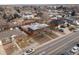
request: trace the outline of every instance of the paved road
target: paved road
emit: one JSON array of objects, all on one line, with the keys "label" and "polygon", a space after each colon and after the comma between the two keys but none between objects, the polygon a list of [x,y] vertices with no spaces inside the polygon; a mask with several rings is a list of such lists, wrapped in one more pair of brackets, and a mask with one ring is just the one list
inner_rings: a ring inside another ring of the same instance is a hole
[{"label": "paved road", "polygon": [[68,35],[58,39],[55,41],[49,43],[37,49],[36,49],[34,53],[31,54],[33,55],[37,55],[41,54],[46,55],[52,55],[50,54],[55,55],[65,51],[66,49],[72,46],[73,46],[74,43],[79,41],[79,31],[76,32],[74,32]]}]

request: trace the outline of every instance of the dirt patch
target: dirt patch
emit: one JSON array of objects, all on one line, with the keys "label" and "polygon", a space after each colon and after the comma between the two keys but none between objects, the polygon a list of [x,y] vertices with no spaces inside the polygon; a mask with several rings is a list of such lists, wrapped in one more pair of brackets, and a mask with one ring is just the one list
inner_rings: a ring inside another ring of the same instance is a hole
[{"label": "dirt patch", "polygon": [[33,36],[33,39],[40,44],[42,44],[50,40],[52,40],[43,34],[38,34],[40,35]]},{"label": "dirt patch", "polygon": [[12,43],[8,43],[10,44],[3,45],[4,49],[6,51],[6,55],[7,53],[8,55],[13,53],[15,51],[19,49]]}]

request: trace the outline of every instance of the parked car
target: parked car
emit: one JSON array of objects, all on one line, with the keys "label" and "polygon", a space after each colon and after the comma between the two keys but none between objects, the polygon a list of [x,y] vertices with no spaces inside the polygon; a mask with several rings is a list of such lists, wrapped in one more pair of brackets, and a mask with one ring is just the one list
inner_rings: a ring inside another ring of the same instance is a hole
[{"label": "parked car", "polygon": [[36,50],[32,49],[29,49],[22,54],[23,55],[28,55],[34,52]]},{"label": "parked car", "polygon": [[59,29],[60,32],[64,32],[64,30],[63,29]]}]

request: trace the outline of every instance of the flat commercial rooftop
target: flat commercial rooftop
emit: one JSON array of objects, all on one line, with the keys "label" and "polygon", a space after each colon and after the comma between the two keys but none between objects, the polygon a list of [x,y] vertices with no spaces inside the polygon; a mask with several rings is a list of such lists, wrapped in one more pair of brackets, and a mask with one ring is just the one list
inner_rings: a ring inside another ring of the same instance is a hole
[{"label": "flat commercial rooftop", "polygon": [[41,29],[49,26],[46,24],[34,23],[33,23],[29,25],[22,26],[23,29],[28,29],[29,28],[33,30],[36,30]]}]

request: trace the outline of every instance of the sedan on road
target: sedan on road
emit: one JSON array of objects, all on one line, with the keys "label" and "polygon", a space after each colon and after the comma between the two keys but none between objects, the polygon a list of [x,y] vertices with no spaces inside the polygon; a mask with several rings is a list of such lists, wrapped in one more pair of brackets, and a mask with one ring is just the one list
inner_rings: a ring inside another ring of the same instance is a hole
[{"label": "sedan on road", "polygon": [[79,50],[79,44],[77,44],[69,51],[74,54],[78,52]]}]

